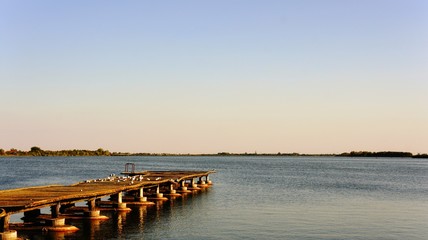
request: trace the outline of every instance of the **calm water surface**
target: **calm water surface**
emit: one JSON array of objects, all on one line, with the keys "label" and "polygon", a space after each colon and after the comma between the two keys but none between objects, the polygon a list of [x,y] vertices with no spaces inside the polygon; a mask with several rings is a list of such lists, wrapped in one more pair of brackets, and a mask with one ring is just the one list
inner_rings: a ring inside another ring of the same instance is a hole
[{"label": "calm water surface", "polygon": [[[77,233],[61,235],[45,235],[22,232],[21,237],[36,239],[428,239],[428,161],[413,159],[366,158],[288,157],[92,157],[60,157],[34,158],[0,158],[0,189],[50,184],[71,184],[82,180],[103,177],[122,171],[125,163],[130,162],[136,163],[138,169],[153,170],[193,169],[204,170],[216,169],[217,173],[210,176],[214,183],[213,187],[202,193],[172,200],[152,207],[134,208],[132,212],[125,214],[110,212],[102,213],[110,217],[108,221],[94,222],[70,222],[81,229]],[[19,221],[20,215],[13,215],[12,220]]]}]

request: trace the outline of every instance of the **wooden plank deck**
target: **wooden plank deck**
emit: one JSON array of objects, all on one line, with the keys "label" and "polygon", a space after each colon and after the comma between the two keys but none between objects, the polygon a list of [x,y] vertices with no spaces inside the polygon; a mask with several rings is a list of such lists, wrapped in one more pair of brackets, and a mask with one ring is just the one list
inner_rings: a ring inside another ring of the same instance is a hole
[{"label": "wooden plank deck", "polygon": [[54,205],[58,203],[65,204],[87,200],[115,194],[124,191],[138,190],[142,187],[146,188],[161,185],[166,185],[170,183],[177,183],[184,180],[207,176],[215,171],[147,171],[139,173],[135,172],[124,173],[128,177],[114,176],[98,179],[88,180],[68,186],[56,185],[33,187],[5,190],[0,190],[0,209],[4,209],[8,214],[26,211]]}]

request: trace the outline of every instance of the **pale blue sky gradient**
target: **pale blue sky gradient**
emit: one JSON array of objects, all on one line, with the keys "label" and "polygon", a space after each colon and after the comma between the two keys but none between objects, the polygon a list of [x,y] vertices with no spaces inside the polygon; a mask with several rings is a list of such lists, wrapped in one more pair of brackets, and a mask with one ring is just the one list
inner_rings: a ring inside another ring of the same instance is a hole
[{"label": "pale blue sky gradient", "polygon": [[49,149],[96,149],[100,147],[113,151],[182,153],[259,152],[337,153],[355,150],[428,152],[428,0],[369,0],[220,1],[33,1],[0,0],[0,149],[16,148],[26,150],[33,146]]}]

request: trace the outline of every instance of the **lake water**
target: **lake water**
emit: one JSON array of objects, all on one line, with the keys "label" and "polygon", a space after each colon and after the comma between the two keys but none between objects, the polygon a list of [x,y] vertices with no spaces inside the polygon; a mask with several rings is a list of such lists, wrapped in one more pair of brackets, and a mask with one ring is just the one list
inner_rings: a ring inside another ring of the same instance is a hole
[{"label": "lake water", "polygon": [[[119,214],[112,212],[102,213],[110,217],[108,221],[94,222],[72,222],[81,230],[72,234],[58,235],[48,235],[25,233],[21,236],[34,239],[389,239],[428,239],[428,160],[418,159],[384,158],[293,157],[88,157],[51,157],[43,158],[33,157],[31,158],[0,158],[0,189],[49,184],[71,184],[82,180],[103,177],[122,171],[125,163],[134,162],[139,170],[169,170],[184,169],[207,170],[216,169],[218,173],[209,175],[214,184],[212,188],[199,194],[191,195],[151,207],[137,208],[126,214]],[[12,220],[19,220],[19,215],[13,215]]]}]

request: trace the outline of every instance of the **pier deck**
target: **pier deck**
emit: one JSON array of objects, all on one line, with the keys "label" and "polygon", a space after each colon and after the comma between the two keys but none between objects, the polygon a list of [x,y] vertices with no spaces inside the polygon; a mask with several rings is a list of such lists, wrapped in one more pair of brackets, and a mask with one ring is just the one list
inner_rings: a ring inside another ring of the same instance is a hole
[{"label": "pier deck", "polygon": [[91,180],[82,182],[68,186],[56,185],[33,187],[5,190],[0,190],[0,209],[2,208],[9,214],[20,212],[28,211],[54,205],[57,203],[65,204],[72,203],[94,198],[98,198],[114,194],[125,191],[137,190],[141,188],[148,188],[171,183],[177,183],[184,180],[200,177],[207,176],[214,171],[146,171],[143,173],[129,173],[127,177],[119,177],[117,176]]}]

